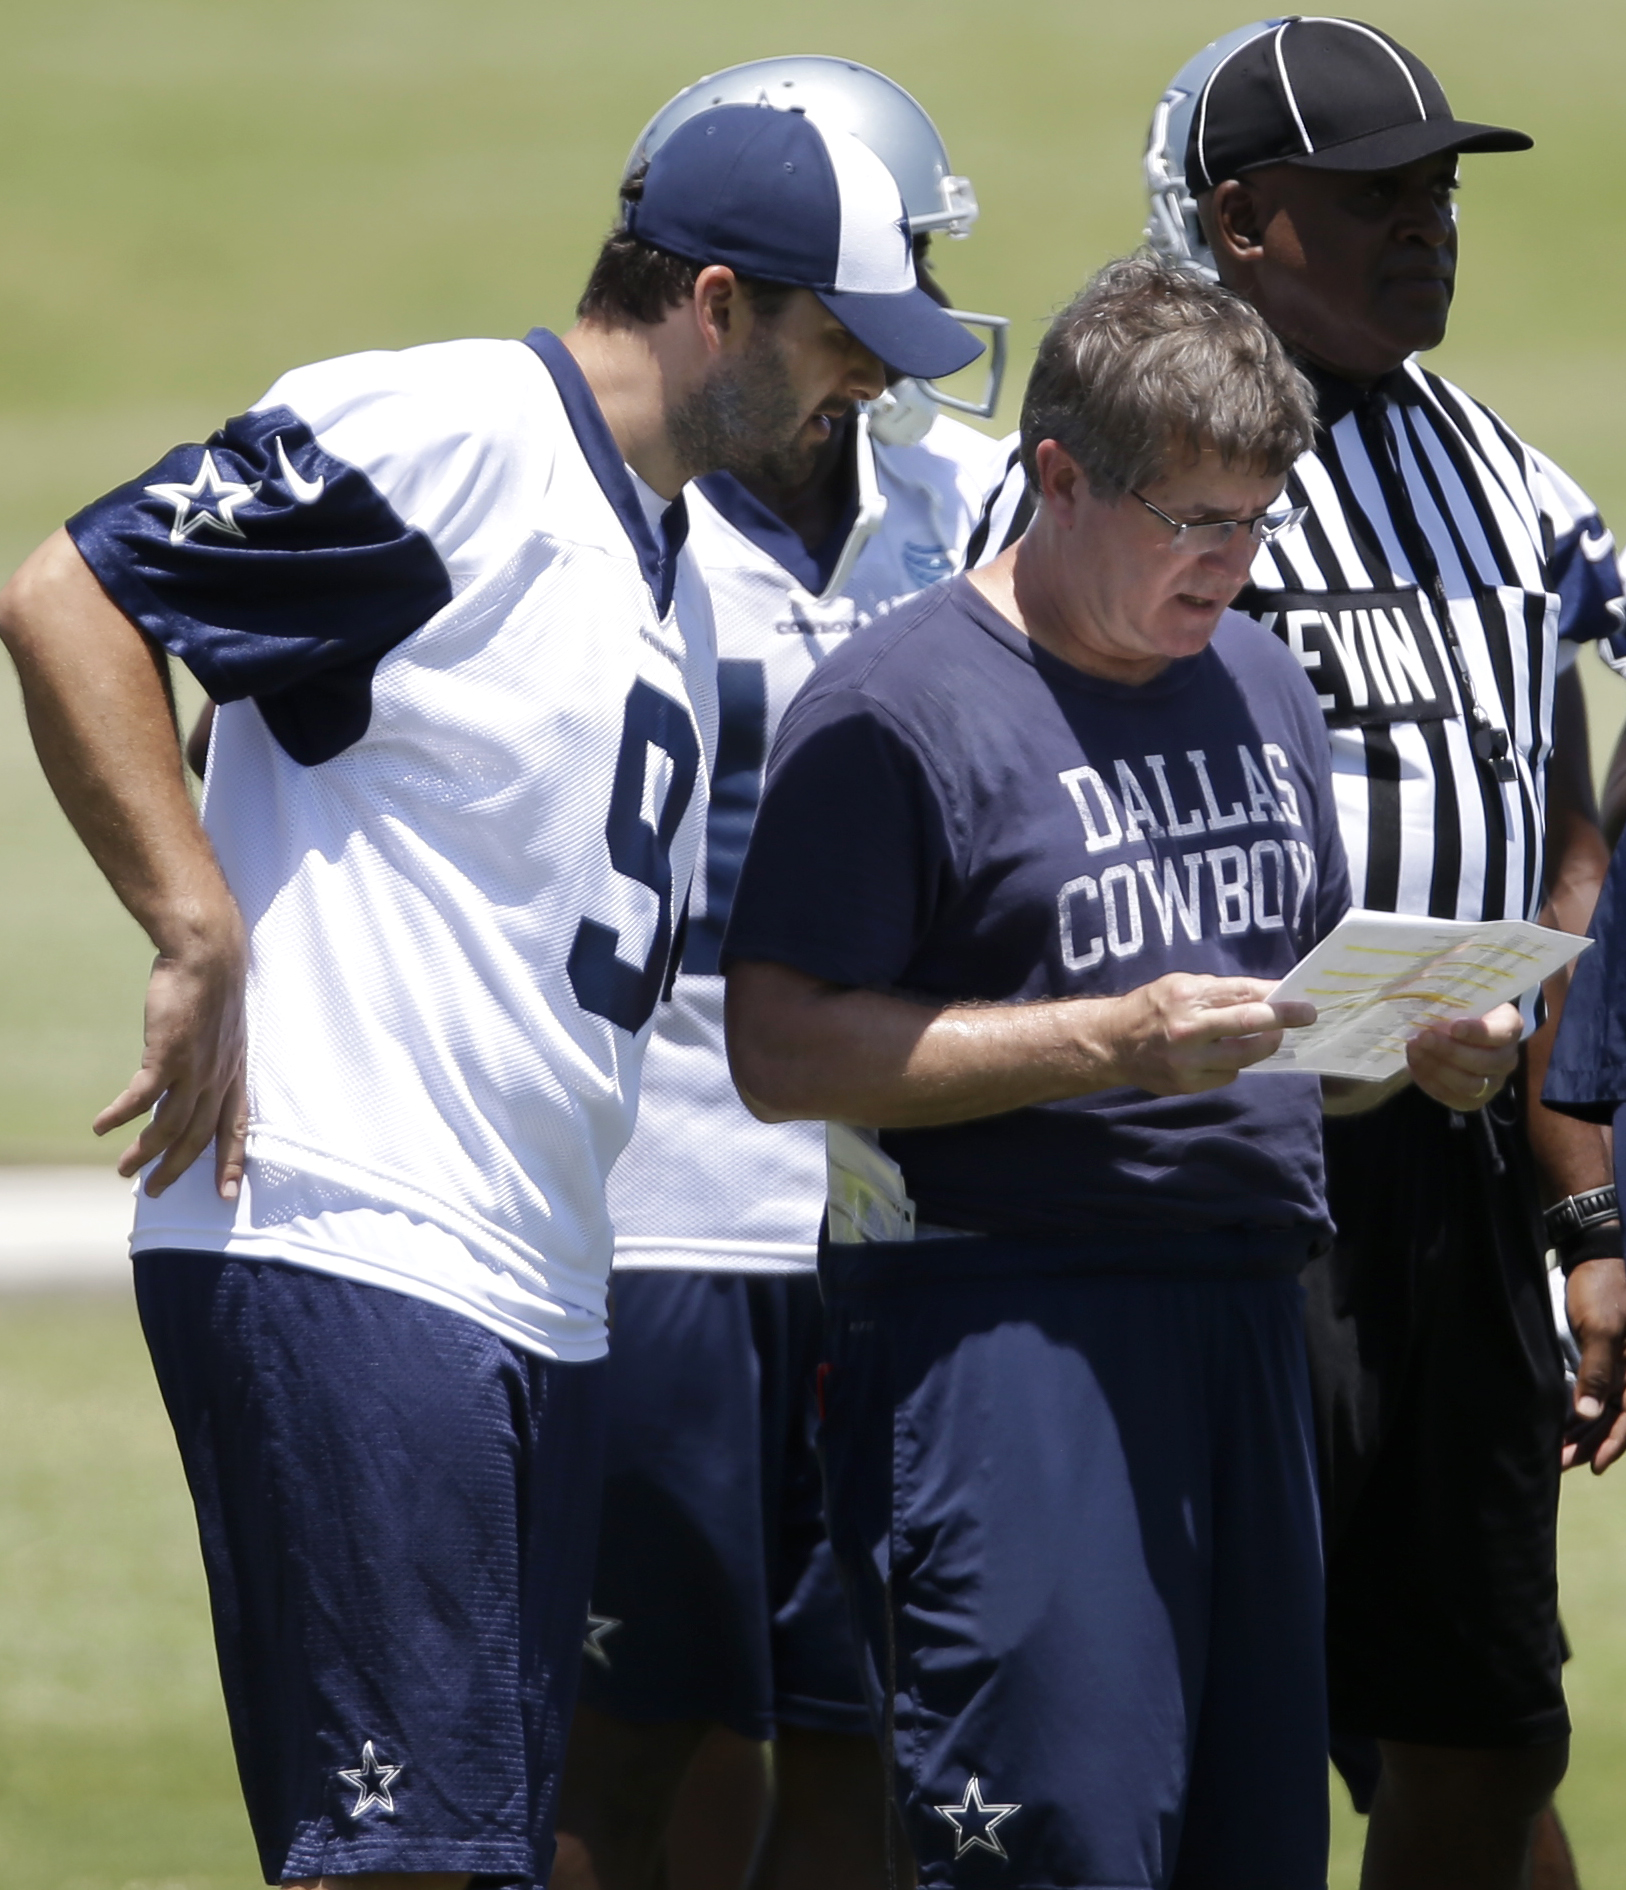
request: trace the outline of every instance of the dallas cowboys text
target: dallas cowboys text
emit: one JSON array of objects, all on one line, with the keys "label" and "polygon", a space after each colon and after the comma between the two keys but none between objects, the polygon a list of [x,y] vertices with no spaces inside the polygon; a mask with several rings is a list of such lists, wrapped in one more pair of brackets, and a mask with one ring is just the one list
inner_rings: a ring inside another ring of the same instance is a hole
[{"label": "dallas cowboys text", "polygon": [[[1192,749],[1177,757],[1154,754],[1112,762],[1110,775],[1088,764],[1063,771],[1057,776],[1081,823],[1088,856],[1131,851],[1139,856],[1105,864],[1068,880],[1057,895],[1061,955],[1068,971],[1089,971],[1110,954],[1119,960],[1138,957],[1153,934],[1172,947],[1178,929],[1189,941],[1256,931],[1299,930],[1316,883],[1314,848],[1290,831],[1304,826],[1283,748],[1267,742],[1256,749],[1238,743],[1233,753]],[[1220,844],[1181,850],[1144,844],[1226,833],[1236,836]],[[1247,829],[1277,827],[1281,834],[1253,837]]]}]

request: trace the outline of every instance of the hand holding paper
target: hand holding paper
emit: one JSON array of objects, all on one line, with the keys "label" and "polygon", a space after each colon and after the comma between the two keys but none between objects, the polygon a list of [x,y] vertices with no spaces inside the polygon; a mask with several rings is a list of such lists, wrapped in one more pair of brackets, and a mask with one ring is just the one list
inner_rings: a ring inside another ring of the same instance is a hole
[{"label": "hand holding paper", "polygon": [[[1468,1114],[1484,1106],[1516,1070],[1524,1020],[1517,1006],[1505,1002],[1481,1016],[1429,1027],[1409,1040],[1405,1058],[1412,1083],[1445,1108]],[[1339,1089],[1346,1104],[1353,1101],[1358,1109],[1362,1094],[1372,1093],[1372,1086],[1323,1078],[1323,1107],[1329,1114],[1348,1112],[1339,1107]],[[1381,1085],[1375,1094],[1387,1095],[1389,1085]]]}]

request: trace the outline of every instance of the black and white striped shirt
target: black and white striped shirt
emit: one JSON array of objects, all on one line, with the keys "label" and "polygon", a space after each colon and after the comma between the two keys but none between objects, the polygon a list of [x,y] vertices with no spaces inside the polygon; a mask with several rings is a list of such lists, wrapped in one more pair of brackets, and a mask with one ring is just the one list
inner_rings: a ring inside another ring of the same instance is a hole
[{"label": "black and white striped shirt", "polygon": [[[1287,503],[1308,507],[1304,523],[1262,548],[1237,606],[1288,643],[1316,686],[1328,724],[1336,796],[1356,904],[1370,908],[1452,918],[1533,918],[1542,903],[1545,782],[1560,645],[1613,638],[1616,667],[1626,661],[1620,584],[1612,542],[1588,499],[1556,467],[1518,440],[1496,416],[1445,381],[1410,362],[1367,389],[1319,374],[1317,448],[1299,460],[1288,480]],[[996,523],[1010,517],[1019,470],[988,506],[989,540],[1004,538]]]}]

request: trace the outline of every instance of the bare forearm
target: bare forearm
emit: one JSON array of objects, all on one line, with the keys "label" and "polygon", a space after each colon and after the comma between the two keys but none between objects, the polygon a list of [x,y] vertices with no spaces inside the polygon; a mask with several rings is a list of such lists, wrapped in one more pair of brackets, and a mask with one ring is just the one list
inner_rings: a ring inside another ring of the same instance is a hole
[{"label": "bare forearm", "polygon": [[1282,1028],[1313,1021],[1312,1006],[1267,1002],[1270,985],[1260,980],[1171,974],[1118,996],[988,1005],[916,1003],[890,993],[837,987],[777,963],[749,962],[731,968],[728,985],[728,1034],[732,1074],[746,1104],[763,1119],[839,1120],[869,1127],[928,1127],[969,1120],[1118,1087],[1136,1087],[1162,1095],[1196,1093],[1221,1086],[1279,1046]]},{"label": "bare forearm", "polygon": [[17,666],[30,728],[44,771],[68,818],[118,895],[162,953],[178,954],[211,932],[237,927],[235,909],[187,791],[162,659],[109,600],[65,533],[58,532],[27,561],[0,596],[0,634]]},{"label": "bare forearm", "polygon": [[873,1127],[920,1127],[960,1122],[1058,1099],[1104,1085],[1105,1058],[1080,1027],[1093,1006],[1081,1001],[1003,1006],[930,1006],[884,993],[824,986],[799,993],[793,1013],[750,1033],[751,1049],[742,1054],[737,985],[730,984],[730,1025],[736,1081],[751,1108],[772,1119],[838,1120]]}]

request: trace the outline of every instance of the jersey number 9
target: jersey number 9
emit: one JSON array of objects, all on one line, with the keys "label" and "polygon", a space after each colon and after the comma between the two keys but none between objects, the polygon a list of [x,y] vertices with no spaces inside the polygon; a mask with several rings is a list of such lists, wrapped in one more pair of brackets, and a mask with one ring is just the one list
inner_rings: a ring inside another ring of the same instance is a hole
[{"label": "jersey number 9", "polygon": [[[674,929],[670,847],[691,799],[698,771],[699,745],[689,716],[678,704],[639,678],[628,694],[622,736],[605,827],[610,860],[617,872],[654,892],[659,912],[653,939],[643,964],[630,963],[616,955],[620,934],[615,928],[585,917],[580,921],[566,966],[572,989],[581,1007],[634,1034],[650,1019],[666,977]],[[671,761],[671,777],[653,826],[646,812],[651,750],[658,750]]]}]

